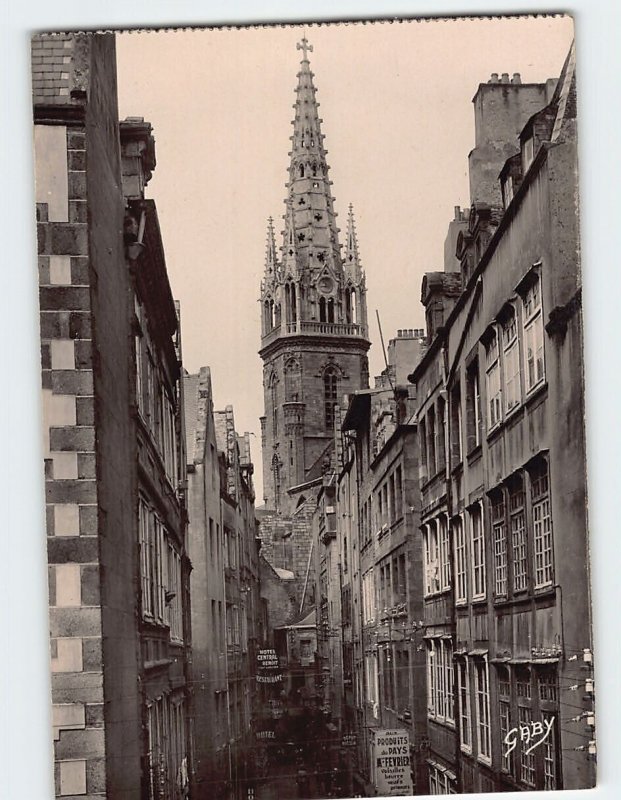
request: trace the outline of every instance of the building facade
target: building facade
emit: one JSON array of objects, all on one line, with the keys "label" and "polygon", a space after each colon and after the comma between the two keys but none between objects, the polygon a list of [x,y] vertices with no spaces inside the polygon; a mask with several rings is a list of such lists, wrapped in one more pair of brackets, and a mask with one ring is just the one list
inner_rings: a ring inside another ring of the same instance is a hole
[{"label": "building facade", "polygon": [[418,461],[416,429],[414,423],[415,397],[406,380],[408,364],[419,359],[424,349],[424,331],[405,329],[389,342],[387,369],[375,380],[375,389],[352,394],[343,421],[342,467],[338,476],[336,515],[341,588],[343,686],[344,690],[343,729],[349,749],[344,758],[351,773],[353,790],[372,794],[381,789],[375,769],[375,736],[386,730],[400,731],[407,740],[407,769],[403,769],[407,788],[418,794],[426,791],[426,766],[424,760],[427,737],[427,723],[423,695],[425,685],[421,622],[422,555],[417,534],[419,514]]},{"label": "building facade", "polygon": [[480,86],[474,100],[478,158],[470,157],[471,209],[455,245],[461,272],[427,274],[421,291],[429,326],[429,349],[413,374],[418,400],[417,417],[421,458],[421,526],[425,566],[424,616],[429,737],[429,791],[435,793],[591,787],[594,781],[593,689],[586,517],[581,292],[578,228],[574,52],[572,47],[559,80],[535,88],[496,79]]},{"label": "building facade", "polygon": [[235,798],[245,798],[247,786],[252,774],[254,741],[251,724],[257,711],[256,668],[258,648],[264,639],[260,598],[259,544],[254,509],[253,466],[250,457],[249,434],[240,435],[236,432],[232,405],[214,413],[216,439],[220,453],[220,494],[224,589],[225,595],[227,693],[231,780]]},{"label": "building facade", "polygon": [[230,779],[228,685],[227,669],[225,563],[221,515],[220,468],[221,461],[215,429],[211,375],[208,367],[203,367],[197,375],[185,375],[183,379],[186,423],[188,474],[188,546],[193,569],[191,574],[192,680],[192,703],[194,746],[193,795],[199,798],[218,795],[225,796]]},{"label": "building facade", "polygon": [[138,118],[119,123],[117,112],[115,51],[113,35],[43,35],[32,38],[35,162],[50,607],[50,635],[56,796],[180,798],[186,796],[190,748],[187,720],[188,574],[185,503],[182,488],[185,465],[179,363],[178,315],[170,293],[155,207],[142,193],[155,162],[150,126]]}]

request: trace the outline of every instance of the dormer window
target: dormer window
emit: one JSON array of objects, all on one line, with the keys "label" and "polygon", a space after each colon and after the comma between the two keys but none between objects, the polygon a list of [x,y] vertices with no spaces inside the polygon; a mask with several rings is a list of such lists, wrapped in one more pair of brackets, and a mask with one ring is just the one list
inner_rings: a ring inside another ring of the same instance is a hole
[{"label": "dormer window", "polygon": [[503,205],[504,209],[506,210],[514,196],[514,188],[512,176],[508,175],[504,181],[502,185],[502,189]]},{"label": "dormer window", "polygon": [[524,141],[522,148],[522,157],[523,173],[525,174],[528,169],[532,163],[534,159],[534,137],[532,132],[529,137]]}]

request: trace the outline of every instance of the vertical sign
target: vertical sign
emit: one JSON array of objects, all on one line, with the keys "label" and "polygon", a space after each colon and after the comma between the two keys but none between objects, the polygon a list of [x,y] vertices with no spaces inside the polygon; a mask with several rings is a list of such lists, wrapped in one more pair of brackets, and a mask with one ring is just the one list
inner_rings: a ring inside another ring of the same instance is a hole
[{"label": "vertical sign", "polygon": [[407,730],[399,729],[376,729],[371,732],[371,752],[372,776],[375,787],[379,796],[393,797],[398,796],[410,796],[413,792],[411,773],[409,743],[409,735]]}]

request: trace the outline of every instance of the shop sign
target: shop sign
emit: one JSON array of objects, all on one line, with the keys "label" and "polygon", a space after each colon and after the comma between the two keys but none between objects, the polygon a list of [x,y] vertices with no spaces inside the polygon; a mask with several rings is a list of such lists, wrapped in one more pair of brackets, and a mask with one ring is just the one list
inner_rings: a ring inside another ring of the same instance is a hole
[{"label": "shop sign", "polygon": [[342,738],[341,747],[355,747],[357,744],[357,735],[354,733],[345,733]]},{"label": "shop sign", "polygon": [[377,729],[371,731],[371,775],[378,795],[387,797],[400,796],[410,796],[413,792],[410,761],[409,732],[403,729]]}]

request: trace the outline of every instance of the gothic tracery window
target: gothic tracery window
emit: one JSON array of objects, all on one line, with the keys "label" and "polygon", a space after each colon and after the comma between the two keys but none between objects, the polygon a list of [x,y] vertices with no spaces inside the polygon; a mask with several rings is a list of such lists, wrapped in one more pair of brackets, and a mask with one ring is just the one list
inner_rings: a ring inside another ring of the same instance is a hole
[{"label": "gothic tracery window", "polygon": [[334,429],[335,413],[335,407],[337,403],[337,393],[338,377],[336,371],[333,367],[328,367],[325,371],[323,376],[324,388],[324,404],[325,426],[327,431],[330,432]]}]

